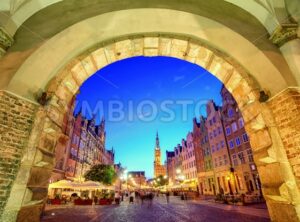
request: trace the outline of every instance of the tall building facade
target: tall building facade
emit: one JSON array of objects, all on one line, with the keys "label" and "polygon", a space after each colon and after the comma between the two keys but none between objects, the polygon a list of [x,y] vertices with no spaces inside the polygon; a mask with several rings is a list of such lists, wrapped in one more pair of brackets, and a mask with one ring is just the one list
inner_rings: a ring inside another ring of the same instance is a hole
[{"label": "tall building facade", "polygon": [[199,193],[202,195],[212,195],[215,193],[214,180],[214,173],[212,164],[211,151],[208,136],[207,129],[205,125],[206,119],[202,116],[200,116],[200,120],[198,124],[196,117],[195,119],[194,117],[193,124],[193,128],[194,142],[196,157],[197,171],[198,181]]},{"label": "tall building facade", "polygon": [[260,190],[260,183],[255,163],[254,163],[252,151],[248,136],[245,129],[244,125],[244,121],[242,116],[238,108],[237,104],[235,100],[230,93],[225,87],[222,87],[221,91],[223,107],[222,108],[222,117],[230,155],[232,162],[234,173],[234,178],[236,182],[236,188],[239,193],[244,193],[257,191],[258,193]]},{"label": "tall building facade", "polygon": [[154,153],[154,176],[155,178],[159,176],[165,176],[166,174],[166,168],[161,162],[161,152],[159,139],[158,132],[156,135],[156,139]]},{"label": "tall building facade", "polygon": [[216,106],[213,101],[209,101],[207,105],[207,116],[206,125],[210,146],[211,150],[212,162],[213,163],[215,180],[213,185],[213,189],[216,189],[215,193],[229,193],[227,192],[233,193],[233,189],[231,185],[226,178],[230,175],[230,170],[231,166],[230,161],[225,135],[223,127],[221,112],[221,107]]},{"label": "tall building facade", "polygon": [[189,132],[186,137],[186,141],[185,139],[182,139],[182,158],[183,156],[182,163],[182,171],[185,178],[185,179],[190,180],[196,180],[197,178],[197,170],[195,154],[193,139],[193,134],[190,132]]},{"label": "tall building facade", "polygon": [[166,175],[168,176],[168,180],[171,185],[175,180],[176,178],[176,167],[175,163],[176,165],[175,158],[175,151],[166,151]]},{"label": "tall building facade", "polygon": [[182,179],[184,175],[182,174],[183,170],[183,149],[182,145],[178,144],[177,145],[174,149],[175,156],[174,157],[175,169],[176,177],[175,175],[175,180],[172,182],[175,182]]},{"label": "tall building facade", "polygon": [[95,117],[89,120],[85,118],[79,113],[74,116],[74,101],[72,101],[69,114],[65,116],[63,134],[59,138],[56,148],[56,161],[52,175],[51,182],[57,181],[63,179],[82,180],[85,173],[93,164],[99,164],[114,165],[114,149],[106,150],[105,145],[105,139],[106,135],[105,130],[105,122],[103,118],[100,124],[96,126]]},{"label": "tall building facade", "polygon": [[[195,167],[199,193],[202,195],[215,195],[219,193],[230,194],[254,193],[261,194],[261,189],[260,182],[255,164],[253,159],[252,150],[244,125],[243,118],[233,97],[224,86],[221,90],[222,102],[222,107],[216,105],[213,101],[209,101],[206,106],[207,117],[200,116],[199,123],[195,117],[193,120],[193,132],[188,134],[187,140],[182,139],[182,144],[174,148],[174,157],[167,152],[167,169],[173,169],[173,171],[168,170],[168,174],[173,180],[173,173],[175,169],[175,182],[179,178],[186,180],[193,179],[193,173],[191,173],[194,169],[194,164],[190,165],[189,160],[194,157],[195,163]],[[188,151],[189,144],[188,140],[192,142],[193,146],[194,156]]]}]

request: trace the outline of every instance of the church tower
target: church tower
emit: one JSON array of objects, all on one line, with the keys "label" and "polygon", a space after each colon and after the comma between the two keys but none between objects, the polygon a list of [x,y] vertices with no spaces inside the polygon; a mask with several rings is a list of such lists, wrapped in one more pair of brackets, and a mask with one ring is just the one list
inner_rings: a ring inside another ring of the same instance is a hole
[{"label": "church tower", "polygon": [[155,178],[162,175],[162,176],[166,175],[165,165],[161,165],[161,151],[159,141],[158,131],[156,135],[156,140],[154,154],[154,176]]}]

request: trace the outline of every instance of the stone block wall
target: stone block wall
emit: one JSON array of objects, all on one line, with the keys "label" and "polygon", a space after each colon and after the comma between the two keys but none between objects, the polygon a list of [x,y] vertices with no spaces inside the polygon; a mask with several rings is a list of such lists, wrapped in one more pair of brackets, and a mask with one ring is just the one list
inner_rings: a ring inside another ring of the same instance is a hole
[{"label": "stone block wall", "polygon": [[28,139],[31,131],[34,119],[34,115],[37,109],[37,105],[16,96],[8,92],[4,91],[0,91],[0,216],[2,213],[4,208],[9,197],[12,186],[18,172],[25,147],[27,146]]},{"label": "stone block wall", "polygon": [[275,121],[277,125],[286,151],[287,157],[293,170],[293,172],[296,178],[298,188],[300,189],[300,128],[300,88],[289,88],[282,92],[269,102],[272,111],[275,118]]}]

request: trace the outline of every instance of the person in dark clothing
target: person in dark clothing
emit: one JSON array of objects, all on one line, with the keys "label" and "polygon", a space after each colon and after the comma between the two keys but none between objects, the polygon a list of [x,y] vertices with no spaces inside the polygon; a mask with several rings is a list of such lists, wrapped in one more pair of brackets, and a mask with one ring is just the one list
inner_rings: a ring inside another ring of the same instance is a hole
[{"label": "person in dark clothing", "polygon": [[170,194],[168,190],[166,193],[167,204],[168,202],[169,204],[169,198]]},{"label": "person in dark clothing", "polygon": [[94,204],[97,205],[98,203],[98,197],[96,196],[94,196]]},{"label": "person in dark clothing", "polygon": [[134,203],[134,200],[135,194],[133,191],[130,195],[129,199],[129,203]]}]

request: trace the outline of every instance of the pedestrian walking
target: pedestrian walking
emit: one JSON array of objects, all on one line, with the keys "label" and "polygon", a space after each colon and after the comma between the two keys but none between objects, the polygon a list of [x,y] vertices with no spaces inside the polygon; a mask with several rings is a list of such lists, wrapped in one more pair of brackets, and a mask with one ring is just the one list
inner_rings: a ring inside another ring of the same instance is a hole
[{"label": "pedestrian walking", "polygon": [[170,194],[168,190],[166,193],[166,198],[168,204],[169,202],[169,198]]},{"label": "pedestrian walking", "polygon": [[120,203],[120,197],[119,192],[115,192],[115,203],[119,205]]},{"label": "pedestrian walking", "polygon": [[129,203],[133,203],[132,204],[134,203],[135,194],[133,191],[130,195],[129,199]]},{"label": "pedestrian walking", "polygon": [[97,205],[98,203],[98,197],[96,196],[94,196],[94,204]]},{"label": "pedestrian walking", "polygon": [[148,207],[151,207],[153,203],[154,194],[152,192],[150,193],[149,194],[149,202]]},{"label": "pedestrian walking", "polygon": [[145,196],[145,194],[142,190],[139,195],[141,201],[141,205],[143,205],[143,203]]}]

